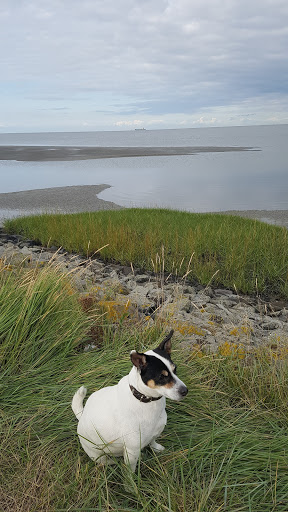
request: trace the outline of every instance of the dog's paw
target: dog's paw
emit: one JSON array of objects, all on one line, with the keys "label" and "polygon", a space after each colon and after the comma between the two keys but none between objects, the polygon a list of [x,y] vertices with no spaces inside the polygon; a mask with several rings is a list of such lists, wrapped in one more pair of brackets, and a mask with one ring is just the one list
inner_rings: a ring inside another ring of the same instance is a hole
[{"label": "dog's paw", "polygon": [[154,451],[159,452],[164,451],[165,449],[161,444],[157,443],[154,440],[151,444],[150,442],[150,446]]}]

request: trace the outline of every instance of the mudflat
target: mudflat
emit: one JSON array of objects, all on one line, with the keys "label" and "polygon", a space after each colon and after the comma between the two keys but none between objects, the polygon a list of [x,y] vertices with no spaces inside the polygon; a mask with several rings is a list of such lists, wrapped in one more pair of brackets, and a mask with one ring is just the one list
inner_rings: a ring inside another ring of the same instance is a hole
[{"label": "mudflat", "polygon": [[151,147],[92,147],[48,146],[12,146],[0,146],[0,160],[33,161],[67,161],[93,159],[122,158],[133,157],[156,156],[190,155],[202,153],[252,151],[259,150],[252,147],[224,146],[207,146]]},{"label": "mudflat", "polygon": [[111,185],[103,184],[99,185],[67,186],[14,192],[6,193],[0,193],[0,218],[1,216],[1,210],[6,210],[6,216],[9,217],[9,210],[17,210],[26,214],[40,212],[49,212],[68,213],[88,211],[94,211],[106,209],[119,209],[122,207],[112,202],[103,200],[96,196]]}]

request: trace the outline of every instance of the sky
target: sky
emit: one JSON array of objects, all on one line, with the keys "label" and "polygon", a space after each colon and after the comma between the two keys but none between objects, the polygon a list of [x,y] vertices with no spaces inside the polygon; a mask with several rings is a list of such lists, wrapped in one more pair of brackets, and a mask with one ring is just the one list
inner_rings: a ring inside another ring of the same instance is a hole
[{"label": "sky", "polygon": [[182,128],[213,126],[251,125],[288,123],[288,0],[0,0],[0,132],[74,131]]}]

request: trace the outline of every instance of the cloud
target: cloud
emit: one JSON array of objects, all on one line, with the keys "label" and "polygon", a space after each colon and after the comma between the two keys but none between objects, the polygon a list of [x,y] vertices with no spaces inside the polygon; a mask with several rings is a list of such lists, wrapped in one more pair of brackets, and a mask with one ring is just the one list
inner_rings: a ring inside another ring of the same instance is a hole
[{"label": "cloud", "polygon": [[144,123],[140,120],[131,120],[133,121],[127,120],[121,120],[121,121],[114,122],[115,126],[121,127],[126,126],[124,127],[139,126],[143,124]]},{"label": "cloud", "polygon": [[[226,1],[218,0],[135,0],[81,0],[33,0],[18,2],[2,0],[0,13],[1,63],[1,95],[4,113],[9,124],[9,105],[19,112],[19,122],[23,123],[25,112],[31,123],[37,109],[46,107],[45,101],[55,104],[61,97],[71,112],[70,123],[76,125],[83,117],[98,126],[133,126],[133,121],[144,114],[152,119],[162,119],[170,115],[170,123],[179,125],[179,116],[201,123],[202,111],[208,108],[212,113],[210,119],[217,117],[212,111],[223,107],[232,118],[234,107],[242,108],[244,102],[261,97],[263,113],[267,108],[267,100],[271,107],[271,96],[287,108],[288,65],[287,60],[288,32],[287,28],[288,6],[283,0]],[[279,117],[267,110],[267,117]],[[97,118],[90,118],[92,112],[98,112]],[[53,123],[52,117],[40,121]],[[36,125],[41,119],[34,117]],[[13,123],[17,123],[16,113]]]},{"label": "cloud", "polygon": [[213,125],[218,122],[216,117],[213,117],[209,119],[207,119],[203,116],[200,117],[200,118],[194,121],[193,120],[193,124],[202,125]]}]

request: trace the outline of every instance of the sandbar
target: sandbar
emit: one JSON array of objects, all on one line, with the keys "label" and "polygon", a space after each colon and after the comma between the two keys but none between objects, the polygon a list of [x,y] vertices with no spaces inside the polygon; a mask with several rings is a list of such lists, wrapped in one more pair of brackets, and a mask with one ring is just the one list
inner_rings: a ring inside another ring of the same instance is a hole
[{"label": "sandbar", "polygon": [[31,161],[66,161],[96,159],[121,158],[134,157],[162,156],[193,155],[201,153],[252,151],[259,151],[259,148],[236,146],[206,146],[160,147],[88,147],[82,146],[78,147],[70,146],[0,146],[0,160]]}]

